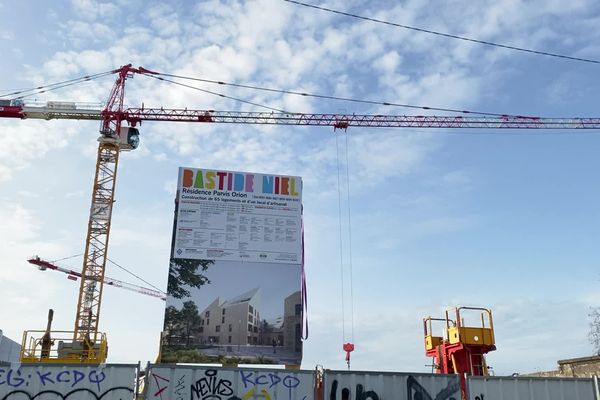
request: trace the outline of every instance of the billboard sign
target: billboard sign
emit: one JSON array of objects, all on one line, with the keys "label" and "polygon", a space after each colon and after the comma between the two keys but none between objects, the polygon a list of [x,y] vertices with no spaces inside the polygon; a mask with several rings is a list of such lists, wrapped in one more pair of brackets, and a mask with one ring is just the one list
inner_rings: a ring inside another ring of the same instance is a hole
[{"label": "billboard sign", "polygon": [[302,182],[300,177],[269,175],[239,172],[190,168],[179,168],[178,195],[179,202],[174,253],[174,258],[283,263],[299,264],[301,255],[301,208]]},{"label": "billboard sign", "polygon": [[301,287],[302,273],[302,181],[300,177],[190,168],[180,168],[170,264],[161,358],[162,363],[192,362],[196,363],[275,364],[300,365],[302,356],[303,300]]}]

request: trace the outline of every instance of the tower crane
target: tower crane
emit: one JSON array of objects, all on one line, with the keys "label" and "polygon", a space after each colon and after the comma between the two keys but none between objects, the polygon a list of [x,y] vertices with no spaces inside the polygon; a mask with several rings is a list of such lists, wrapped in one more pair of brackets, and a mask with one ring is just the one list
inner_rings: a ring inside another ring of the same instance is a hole
[{"label": "tower crane", "polygon": [[[142,294],[154,297],[166,301],[166,295],[164,292],[154,289],[133,284],[105,276],[104,277],[104,284]],[[61,267],[52,262],[42,259],[39,256],[35,256],[27,260],[29,263],[37,267],[40,271],[51,270],[61,272],[67,274],[67,278],[75,281],[82,277],[81,272],[68,269]]]},{"label": "tower crane", "polygon": [[249,124],[314,126],[326,126],[345,130],[350,127],[433,128],[465,129],[469,128],[494,129],[600,129],[600,118],[546,118],[504,115],[482,116],[431,116],[328,114],[273,112],[248,112],[157,108],[124,108],[125,82],[136,75],[157,76],[162,74],[129,64],[112,71],[117,76],[104,110],[80,109],[72,103],[56,103],[43,106],[29,106],[21,101],[0,101],[0,118],[16,118],[96,120],[100,120],[100,132],[94,181],[77,308],[72,341],[60,341],[57,355],[45,352],[43,357],[41,351],[41,340],[32,333],[25,332],[21,357],[22,362],[76,362],[101,363],[106,360],[107,348],[106,335],[98,331],[105,268],[110,231],[118,163],[120,152],[137,149],[139,141],[138,124],[144,121],[156,121]]}]

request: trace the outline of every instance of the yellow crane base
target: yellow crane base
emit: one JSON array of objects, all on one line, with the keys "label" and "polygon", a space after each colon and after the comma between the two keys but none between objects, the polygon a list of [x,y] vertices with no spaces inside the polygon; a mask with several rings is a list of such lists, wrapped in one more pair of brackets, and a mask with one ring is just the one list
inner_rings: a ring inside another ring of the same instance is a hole
[{"label": "yellow crane base", "polygon": [[105,363],[107,358],[108,348],[106,334],[102,333],[97,333],[96,340],[89,343],[79,340],[73,340],[74,332],[64,331],[25,331],[23,335],[23,339],[20,356],[21,363],[61,363],[74,364],[83,363],[98,364]]}]

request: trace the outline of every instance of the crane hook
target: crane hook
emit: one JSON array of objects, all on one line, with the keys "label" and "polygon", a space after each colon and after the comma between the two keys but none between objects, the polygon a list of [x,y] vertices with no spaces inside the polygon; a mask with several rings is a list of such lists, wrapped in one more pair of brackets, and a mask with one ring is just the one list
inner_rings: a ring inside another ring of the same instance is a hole
[{"label": "crane hook", "polygon": [[353,344],[349,342],[343,345],[343,349],[346,353],[346,357],[345,359],[348,366],[348,369],[350,369],[350,354],[353,350],[354,352],[354,344]]}]

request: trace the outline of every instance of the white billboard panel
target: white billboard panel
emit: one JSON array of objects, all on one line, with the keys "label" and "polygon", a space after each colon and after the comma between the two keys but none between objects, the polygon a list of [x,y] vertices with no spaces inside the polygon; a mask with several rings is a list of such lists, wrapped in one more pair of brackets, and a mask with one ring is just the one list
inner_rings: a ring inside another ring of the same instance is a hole
[{"label": "white billboard panel", "polygon": [[300,177],[269,175],[253,173],[191,168],[180,168],[178,182],[178,208],[173,257],[185,259],[239,261],[298,264],[301,262],[301,244],[302,182]]}]

